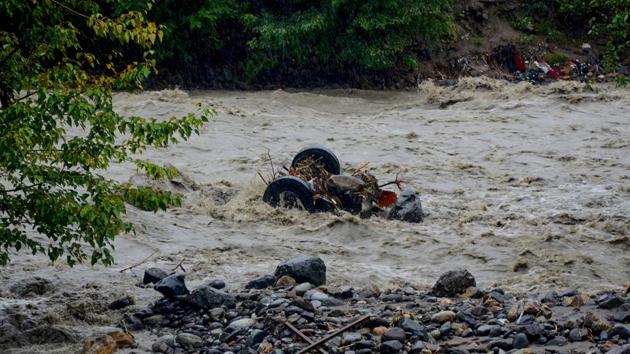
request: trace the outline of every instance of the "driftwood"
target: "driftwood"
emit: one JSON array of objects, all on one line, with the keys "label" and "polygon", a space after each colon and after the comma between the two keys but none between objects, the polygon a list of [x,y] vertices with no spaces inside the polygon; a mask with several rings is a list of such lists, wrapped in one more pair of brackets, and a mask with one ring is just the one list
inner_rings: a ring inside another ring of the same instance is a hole
[{"label": "driftwood", "polygon": [[345,326],[340,329],[313,343],[301,350],[298,354],[302,354],[306,353],[311,350],[317,348],[331,339],[346,331],[355,326],[365,321],[371,317],[367,315]]}]

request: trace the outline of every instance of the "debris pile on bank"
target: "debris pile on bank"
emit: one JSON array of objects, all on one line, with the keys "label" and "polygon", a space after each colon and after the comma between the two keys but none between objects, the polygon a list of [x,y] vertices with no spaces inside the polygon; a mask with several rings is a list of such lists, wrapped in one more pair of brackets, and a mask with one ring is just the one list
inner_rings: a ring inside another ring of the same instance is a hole
[{"label": "debris pile on bank", "polygon": [[382,292],[374,286],[355,290],[350,284],[338,287],[326,285],[326,266],[319,257],[298,256],[279,265],[274,274],[264,275],[248,283],[244,289],[227,291],[223,281],[213,281],[189,292],[182,275],[174,274],[160,279],[154,287],[165,296],[151,306],[127,316],[124,325],[133,330],[148,329],[158,337],[150,349],[162,353],[301,353],[305,352],[336,353],[394,353],[545,352],[589,352],[614,354],[627,353],[630,348],[630,296],[608,292],[590,296],[574,290],[559,292],[552,291],[540,296],[518,297],[497,288],[484,290],[477,288],[474,276],[465,270],[450,271],[441,276],[430,291],[407,286]]},{"label": "debris pile on bank", "polygon": [[588,59],[582,60],[575,58],[571,59],[561,54],[550,52],[522,54],[514,44],[509,43],[495,47],[488,60],[510,73],[512,79],[516,81],[528,81],[534,84],[539,84],[551,81],[560,80],[599,81],[603,81],[620,76],[626,76],[630,74],[630,68],[626,65],[621,65],[615,70],[605,69],[593,54],[590,44],[584,43],[581,48],[582,52]]}]

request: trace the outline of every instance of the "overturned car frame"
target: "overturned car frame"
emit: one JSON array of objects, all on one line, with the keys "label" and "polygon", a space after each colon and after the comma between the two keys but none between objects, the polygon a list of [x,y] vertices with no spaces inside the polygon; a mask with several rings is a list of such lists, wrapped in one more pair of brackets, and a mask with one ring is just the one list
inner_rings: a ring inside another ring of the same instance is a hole
[{"label": "overturned car frame", "polygon": [[[421,222],[424,216],[419,196],[415,192],[409,189],[401,189],[402,182],[398,178],[391,182],[379,185],[378,180],[371,174],[365,171],[366,163],[356,168],[348,175],[341,174],[341,167],[338,157],[329,149],[320,145],[309,145],[301,150],[295,155],[289,168],[284,168],[283,176],[275,177],[268,184],[263,196],[263,201],[275,207],[299,208],[312,212],[328,212],[338,210],[342,210],[359,215],[364,218],[374,215],[379,215],[387,218],[413,222]],[[389,185],[396,185],[401,192],[399,194],[382,188]]]}]

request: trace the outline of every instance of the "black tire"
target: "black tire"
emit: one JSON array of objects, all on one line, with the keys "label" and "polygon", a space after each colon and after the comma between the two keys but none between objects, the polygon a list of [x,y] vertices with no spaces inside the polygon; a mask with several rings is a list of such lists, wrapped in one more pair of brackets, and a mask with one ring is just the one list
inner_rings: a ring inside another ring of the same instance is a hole
[{"label": "black tire", "polygon": [[313,191],[307,183],[297,177],[291,176],[284,176],[278,178],[268,185],[263,196],[263,201],[275,207],[296,208],[301,208],[310,212],[314,211]]},{"label": "black tire", "polygon": [[302,161],[307,158],[311,158],[323,164],[324,168],[330,173],[334,175],[337,175],[341,173],[340,163],[338,159],[334,153],[329,149],[321,145],[317,144],[313,144],[306,147],[299,151],[295,156],[290,166],[294,167]]}]

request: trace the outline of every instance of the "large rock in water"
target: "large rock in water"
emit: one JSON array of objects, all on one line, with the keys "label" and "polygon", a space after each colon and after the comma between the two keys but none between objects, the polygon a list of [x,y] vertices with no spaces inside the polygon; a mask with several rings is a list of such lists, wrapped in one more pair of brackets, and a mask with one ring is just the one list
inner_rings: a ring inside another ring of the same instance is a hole
[{"label": "large rock in water", "polygon": [[287,275],[295,279],[298,283],[309,282],[315,286],[319,286],[326,283],[326,267],[322,259],[314,256],[299,255],[286,261],[278,266],[275,271],[275,277],[278,279],[283,276]]},{"label": "large rock in water", "polygon": [[200,308],[207,309],[211,309],[216,308],[221,306],[225,306],[229,308],[234,306],[236,300],[234,296],[225,292],[207,285],[196,289],[188,296],[188,301],[192,304]]},{"label": "large rock in water", "polygon": [[420,199],[416,192],[410,189],[405,189],[398,195],[396,204],[390,211],[388,217],[390,219],[398,220],[415,223],[421,222],[424,216]]},{"label": "large rock in water", "polygon": [[189,294],[189,292],[185,285],[184,276],[183,274],[175,274],[164,278],[157,283],[154,288],[157,291],[161,293],[166,297],[171,298],[177,296],[185,295]]},{"label": "large rock in water", "polygon": [[456,270],[447,272],[441,275],[437,282],[433,285],[432,292],[433,294],[440,297],[446,297],[444,296],[452,297],[462,293],[468,288],[476,285],[475,279],[471,273],[466,270]]}]

